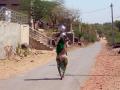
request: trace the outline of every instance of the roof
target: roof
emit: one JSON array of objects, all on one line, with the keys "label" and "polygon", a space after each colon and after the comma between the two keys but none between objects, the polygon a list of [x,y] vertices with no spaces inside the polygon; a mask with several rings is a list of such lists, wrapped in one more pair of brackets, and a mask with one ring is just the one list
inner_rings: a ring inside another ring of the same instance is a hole
[{"label": "roof", "polygon": [[20,0],[0,0],[0,4],[20,4]]}]

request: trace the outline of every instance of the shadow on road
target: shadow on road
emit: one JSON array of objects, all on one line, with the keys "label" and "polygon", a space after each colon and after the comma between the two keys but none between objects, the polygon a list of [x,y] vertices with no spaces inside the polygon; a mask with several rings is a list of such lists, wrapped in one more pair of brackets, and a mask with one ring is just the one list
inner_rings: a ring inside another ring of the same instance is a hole
[{"label": "shadow on road", "polygon": [[33,81],[46,80],[60,80],[60,78],[43,78],[41,79],[24,79],[24,81]]},{"label": "shadow on road", "polygon": [[96,75],[98,74],[94,75],[91,75],[87,74],[89,75],[85,74],[87,75],[83,74],[79,75],[69,74],[64,75],[67,76],[74,76],[72,77],[76,76],[80,77],[78,76],[84,76],[82,77],[87,76],[106,76],[104,77],[110,76],[115,77],[119,77],[120,75]]}]

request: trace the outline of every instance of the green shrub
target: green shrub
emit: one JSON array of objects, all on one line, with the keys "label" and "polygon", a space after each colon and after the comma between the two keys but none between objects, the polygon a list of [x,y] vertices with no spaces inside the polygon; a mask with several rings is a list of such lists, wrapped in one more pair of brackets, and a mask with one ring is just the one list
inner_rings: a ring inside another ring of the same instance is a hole
[{"label": "green shrub", "polygon": [[120,43],[120,32],[115,32],[115,40],[114,38],[115,42],[116,43]]},{"label": "green shrub", "polygon": [[21,48],[21,45],[19,43],[18,46],[16,48],[16,53],[18,56],[25,57],[28,55],[29,55],[29,49],[27,48]]},{"label": "green shrub", "polygon": [[109,31],[106,35],[107,40],[109,45],[112,45],[113,44],[113,40],[114,38],[114,43],[120,43],[120,32],[119,32],[116,30],[114,30],[114,37],[113,39],[112,32],[113,31]]},{"label": "green shrub", "polygon": [[97,39],[96,35],[92,34],[84,33],[83,36],[85,40],[89,42],[93,42],[97,41]]}]

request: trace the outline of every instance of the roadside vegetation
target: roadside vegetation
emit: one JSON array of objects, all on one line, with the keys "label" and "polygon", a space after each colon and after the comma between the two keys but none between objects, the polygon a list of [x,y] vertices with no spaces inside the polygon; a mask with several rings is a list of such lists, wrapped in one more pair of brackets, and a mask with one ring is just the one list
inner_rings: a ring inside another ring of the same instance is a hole
[{"label": "roadside vegetation", "polygon": [[[48,36],[52,36],[52,33],[57,32],[58,26],[60,24],[64,24],[67,28],[67,30],[73,30],[74,34],[75,32],[75,37],[77,37],[80,41],[81,39],[87,42],[94,42],[98,40],[97,35],[99,35],[101,37],[106,37],[106,38],[111,46],[112,42],[112,32],[111,23],[97,24],[99,23],[94,24],[90,24],[82,23],[80,19],[80,14],[79,10],[71,10],[65,7],[64,4],[64,0],[56,0],[52,1],[42,0],[22,0],[21,5],[21,11],[28,14],[29,18],[31,18],[32,17],[35,24],[38,20],[39,21],[42,23],[40,27],[46,30]],[[115,21],[114,24],[114,39],[115,43],[120,43],[120,21]]]},{"label": "roadside vegetation", "polygon": [[[75,36],[81,39],[82,39],[87,42],[94,42],[98,40],[97,35],[96,29],[94,25],[82,23],[78,23],[78,26],[75,27],[74,25],[74,30]],[[80,26],[79,27],[79,25],[80,25]]]},{"label": "roadside vegetation", "polygon": [[113,44],[113,40],[114,40],[114,44],[119,43],[120,43],[120,21],[115,21],[114,24],[114,28],[112,31],[112,24],[110,23],[99,24],[95,24],[96,29],[98,33],[100,36],[101,37],[106,37],[107,40],[109,45],[112,45]]},{"label": "roadside vegetation", "polygon": [[84,40],[88,42],[95,42],[97,40],[95,27],[92,25],[87,24],[83,23],[81,23],[80,18],[80,14],[79,10],[71,10],[65,7],[64,5],[64,1],[59,0],[58,2],[58,0],[54,1],[34,0],[22,0],[21,5],[21,11],[25,12],[23,13],[28,13],[30,19],[30,17],[32,17],[34,22],[40,21],[45,24],[40,27],[41,28],[42,28],[46,30],[48,36],[51,36],[53,32],[57,32],[58,31],[57,29],[59,24],[64,24],[66,26],[67,30],[73,30],[75,34],[75,38],[76,37],[80,39],[82,38]]}]

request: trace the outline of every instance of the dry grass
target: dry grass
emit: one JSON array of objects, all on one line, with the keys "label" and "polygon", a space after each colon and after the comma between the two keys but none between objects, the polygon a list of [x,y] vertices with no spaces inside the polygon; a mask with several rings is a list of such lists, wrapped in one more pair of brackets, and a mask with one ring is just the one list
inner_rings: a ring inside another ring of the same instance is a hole
[{"label": "dry grass", "polygon": [[6,60],[0,60],[0,79],[5,79],[15,76],[19,74],[21,74],[25,72],[35,68],[39,66],[44,65],[46,63],[47,63],[55,57],[55,52],[51,51],[34,51],[34,53],[32,53],[28,56],[23,58],[18,57],[14,57],[14,59]]}]

